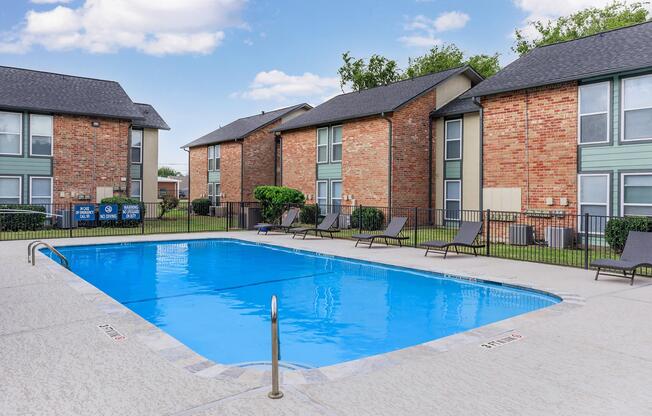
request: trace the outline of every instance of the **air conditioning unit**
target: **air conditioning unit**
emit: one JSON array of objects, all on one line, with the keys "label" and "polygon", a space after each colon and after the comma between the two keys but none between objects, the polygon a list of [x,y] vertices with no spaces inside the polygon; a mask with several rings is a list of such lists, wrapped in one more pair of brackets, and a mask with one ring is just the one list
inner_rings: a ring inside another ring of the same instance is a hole
[{"label": "air conditioning unit", "polygon": [[[70,215],[70,210],[59,210],[55,213],[57,214],[56,221],[56,226],[62,229],[77,228],[78,225],[75,217]],[[70,223],[72,219],[72,224]]]},{"label": "air conditioning unit", "polygon": [[534,237],[533,239],[534,233],[533,228],[531,225],[523,224],[513,224],[509,226],[509,245],[517,245],[524,246],[533,244]]},{"label": "air conditioning unit", "polygon": [[572,228],[560,227],[556,227],[550,226],[545,228],[545,240],[549,247],[556,248],[569,248],[573,245],[574,231]]},{"label": "air conditioning unit", "polygon": [[347,215],[341,214],[338,217],[338,223],[337,227],[340,229],[347,229],[351,228],[351,215]]}]

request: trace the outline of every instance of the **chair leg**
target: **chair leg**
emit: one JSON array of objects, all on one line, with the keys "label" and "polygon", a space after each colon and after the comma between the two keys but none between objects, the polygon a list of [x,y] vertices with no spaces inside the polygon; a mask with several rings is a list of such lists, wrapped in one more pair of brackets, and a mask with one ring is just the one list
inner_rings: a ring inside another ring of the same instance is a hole
[{"label": "chair leg", "polygon": [[371,248],[373,243],[375,239],[376,238],[372,238],[369,243],[368,249],[369,247],[369,249]]},{"label": "chair leg", "polygon": [[636,269],[633,269],[632,272],[630,286],[633,286],[634,280]]},{"label": "chair leg", "polygon": [[402,240],[399,239],[398,241],[399,243],[399,247],[402,247]]},{"label": "chair leg", "polygon": [[360,241],[360,240],[359,238],[356,242],[355,247],[357,247]]},{"label": "chair leg", "polygon": [[298,233],[293,233],[292,239],[296,239],[295,238],[297,234]]},{"label": "chair leg", "polygon": [[595,279],[593,280],[597,281],[600,273],[601,268],[599,267],[598,266],[597,271],[595,277]]},{"label": "chair leg", "polygon": [[305,240],[306,236],[307,236],[308,232],[306,231],[303,236],[303,240]]},{"label": "chair leg", "polygon": [[426,251],[424,255],[425,256],[427,256],[429,252],[429,247],[426,247]]},{"label": "chair leg", "polygon": [[444,256],[444,260],[446,257],[449,249],[448,245],[445,249]]},{"label": "chair leg", "polygon": [[477,252],[475,247],[473,247],[473,252],[475,257],[477,257]]}]

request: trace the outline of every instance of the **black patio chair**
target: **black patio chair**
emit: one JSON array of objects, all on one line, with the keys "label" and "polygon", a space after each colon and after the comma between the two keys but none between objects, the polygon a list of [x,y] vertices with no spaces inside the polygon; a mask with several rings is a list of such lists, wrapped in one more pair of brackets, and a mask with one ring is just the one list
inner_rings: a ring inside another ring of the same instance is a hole
[{"label": "black patio chair", "polygon": [[[597,281],[600,274],[626,278],[630,279],[630,285],[633,285],[637,267],[652,267],[652,232],[630,231],[628,235],[624,249],[619,259],[598,259],[591,262],[591,267],[597,267],[595,279]],[[613,271],[621,271],[623,275],[602,272],[602,269],[607,269]],[[630,276],[626,273],[631,272]]]},{"label": "black patio chair", "polygon": [[456,235],[453,240],[449,242],[437,240],[429,241],[421,243],[420,245],[426,248],[425,257],[429,254],[430,250],[444,251],[444,257],[445,259],[450,248],[454,248],[457,254],[459,254],[459,247],[473,248],[473,254],[477,257],[477,253],[476,249],[484,247],[483,245],[475,244],[475,241],[480,234],[482,229],[482,222],[461,222],[461,224]]},{"label": "black patio chair", "polygon": [[401,236],[400,234],[408,219],[407,217],[393,217],[385,231],[380,234],[358,234],[352,235],[352,238],[356,238],[357,240],[355,247],[357,247],[359,243],[368,244],[370,249],[375,239],[384,239],[386,245],[389,245],[388,240],[389,239],[398,241],[399,244],[402,248],[402,241],[407,239],[410,237]]},{"label": "black patio chair", "polygon": [[334,229],[333,227],[338,218],[339,214],[337,213],[328,213],[324,218],[317,227],[313,227],[297,228],[291,230],[294,239],[298,234],[303,234],[303,238],[304,240],[309,232],[314,232],[316,236],[318,235],[323,238],[323,233],[329,233],[332,240],[333,234],[340,231],[339,229]]},{"label": "black patio chair", "polygon": [[258,235],[262,230],[266,236],[269,231],[277,230],[281,230],[287,233],[294,227],[293,224],[299,214],[299,208],[292,208],[285,212],[285,213],[280,224],[258,223],[253,228],[258,230]]}]

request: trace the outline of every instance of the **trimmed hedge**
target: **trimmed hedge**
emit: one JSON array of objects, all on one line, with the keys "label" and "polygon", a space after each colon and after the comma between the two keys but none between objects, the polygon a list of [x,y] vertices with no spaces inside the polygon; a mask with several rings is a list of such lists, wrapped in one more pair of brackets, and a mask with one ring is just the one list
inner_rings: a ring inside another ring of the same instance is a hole
[{"label": "trimmed hedge", "polygon": [[652,218],[646,217],[633,217],[611,218],[613,219],[608,220],[605,231],[605,238],[610,247],[615,251],[619,253],[623,251],[628,235],[630,231],[635,231],[652,232]]},{"label": "trimmed hedge", "polygon": [[360,228],[360,218],[362,221],[362,229],[372,231],[384,229],[384,225],[385,217],[383,212],[377,208],[367,207],[360,208],[355,208],[351,215],[351,224],[352,228]]},{"label": "trimmed hedge", "polygon": [[1,204],[0,209],[36,211],[44,213],[43,214],[33,213],[4,213],[0,214],[0,231],[33,231],[43,229],[45,224],[46,216],[46,207],[39,205],[29,205]]},{"label": "trimmed hedge", "polygon": [[209,199],[203,198],[194,199],[191,203],[192,205],[192,210],[194,214],[204,216],[208,216],[209,214],[211,203]]},{"label": "trimmed hedge", "polygon": [[296,205],[303,206],[305,202],[305,198],[302,192],[292,188],[280,186],[257,186],[254,191],[254,198],[262,204],[261,214],[264,222],[272,222],[278,219],[281,215],[284,209],[289,205]]}]

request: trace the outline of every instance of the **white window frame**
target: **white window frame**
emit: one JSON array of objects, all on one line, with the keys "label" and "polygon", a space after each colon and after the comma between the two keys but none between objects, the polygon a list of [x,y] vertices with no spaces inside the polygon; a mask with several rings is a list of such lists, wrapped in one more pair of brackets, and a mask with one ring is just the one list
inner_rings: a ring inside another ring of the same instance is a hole
[{"label": "white window frame", "polygon": [[[462,159],[463,145],[462,146],[463,138],[463,119],[453,119],[451,120],[446,120],[444,126],[444,145],[445,143],[444,156],[446,161],[458,161]],[[460,145],[460,154],[458,158],[448,158],[448,143],[451,141],[459,141]],[[459,139],[448,139],[448,131],[447,127],[449,123],[460,123],[460,135]]]},{"label": "white window frame", "polygon": [[[611,183],[612,179],[610,174],[606,173],[578,173],[577,190],[577,211],[578,217],[581,217],[579,221],[578,228],[578,232],[584,232],[583,228],[584,220],[582,214],[582,205],[595,205],[606,206],[606,212],[605,216],[610,218],[611,212]],[[582,203],[581,197],[582,185],[581,177],[590,177],[588,176],[597,177],[607,177],[607,203]],[[604,233],[597,232],[589,233],[589,234],[596,235],[601,235]]]},{"label": "white window frame", "polygon": [[214,171],[214,146],[208,146],[207,149],[207,169],[209,172]]},{"label": "white window frame", "polygon": [[629,143],[633,142],[646,141],[652,140],[652,137],[633,139],[625,139],[625,112],[646,109],[652,109],[652,107],[648,107],[632,108],[625,109],[625,84],[628,80],[640,78],[652,78],[652,74],[647,74],[638,76],[622,78],[621,81],[620,113],[620,141]]},{"label": "white window frame", "polygon": [[[604,81],[600,82],[583,84],[578,87],[578,109],[577,128],[578,134],[577,141],[578,145],[588,145],[609,143],[611,135],[610,127],[611,113],[611,108],[612,86],[610,81]],[[594,86],[599,84],[607,84],[608,91],[607,96],[607,110],[602,112],[584,113],[581,112],[581,95],[582,87],[587,86]],[[584,143],[581,140],[581,120],[582,116],[600,115],[601,114],[607,114],[607,138],[603,141],[588,142]]]},{"label": "white window frame", "polygon": [[[343,147],[342,145],[343,141],[343,126],[341,125],[335,125],[330,128],[329,137],[329,146],[330,150],[329,155],[331,164],[332,163],[339,163],[343,160],[341,159],[335,159],[334,154],[334,146],[338,144],[343,151]],[[334,140],[334,136],[335,138],[334,132],[335,128],[339,128],[342,132],[342,136],[339,143],[335,143]]]},{"label": "white window frame", "polygon": [[221,182],[215,182],[213,183],[214,187],[214,192],[215,204],[218,205],[221,197]]},{"label": "white window frame", "polygon": [[207,197],[209,200],[211,205],[213,205],[213,198],[215,194],[214,191],[214,183],[210,182],[208,182],[207,187]]},{"label": "white window frame", "polygon": [[[0,155],[22,156],[23,152],[23,117],[22,113],[0,111],[0,114],[9,114],[18,115],[20,120],[19,131],[19,153],[0,153]],[[13,132],[8,132],[0,131],[0,134],[16,134]]]},{"label": "white window frame", "polygon": [[[131,164],[142,164],[143,162],[143,150],[144,134],[144,130],[138,129],[133,129],[131,130],[132,138],[131,136],[130,146],[129,159]],[[140,131],[141,133],[141,141],[140,146],[134,146],[133,143],[133,132],[135,131]],[[132,160],[132,156],[131,149],[134,148],[139,148],[140,150],[139,156],[140,161],[136,162]]]},{"label": "white window frame", "polygon": [[625,206],[633,206],[648,207],[652,207],[652,202],[651,204],[631,203],[625,203],[624,199],[625,195],[625,176],[652,176],[652,172],[622,172],[620,180],[620,212],[622,217],[626,216],[625,215]]},{"label": "white window frame", "polygon": [[[50,201],[46,208],[47,213],[51,213],[52,206],[53,202],[53,178],[45,176],[31,176],[29,179],[29,203],[33,205],[33,198],[34,200],[33,191],[33,179],[50,179],[50,198],[49,196]],[[44,197],[36,197],[42,199]]]},{"label": "white window frame", "polygon": [[[218,144],[213,146],[214,148],[214,171],[219,171],[221,167],[221,149],[221,145]],[[218,161],[220,161],[219,166],[218,165]]]},{"label": "white window frame", "polygon": [[334,197],[333,185],[336,184],[340,184],[341,187],[343,181],[339,180],[331,180],[329,186],[330,195],[329,196],[329,204],[331,207],[335,205],[333,203],[334,199],[339,201],[339,206],[341,207],[342,198],[342,194],[339,195],[339,197]]},{"label": "white window frame", "polygon": [[[142,184],[142,180],[138,179],[132,179],[131,182],[132,184],[130,184],[130,192],[129,198],[137,199],[142,202],[142,191],[143,193]],[[139,182],[140,186],[139,187],[140,192],[138,196],[135,196],[132,194],[133,190],[133,186],[131,186],[133,183],[134,182]]]},{"label": "white window frame", "polygon": [[[329,163],[329,159],[330,159],[329,155],[330,151],[329,149],[330,143],[330,135],[329,128],[327,127],[323,127],[321,128],[317,128],[316,131],[316,163],[319,164],[325,164]],[[319,145],[319,134],[320,130],[326,130],[327,136],[327,142],[328,143]],[[324,161],[320,161],[319,158],[319,151],[320,147],[325,147],[326,149],[326,160]]]},{"label": "white window frame", "polygon": [[[22,204],[23,202],[23,197],[22,176],[21,176],[2,175],[1,174],[0,179],[18,179],[19,183],[19,187],[18,188],[19,192],[18,197],[18,204]],[[11,198],[10,196],[6,196],[0,195],[0,199],[2,197],[6,197]]]},{"label": "white window frame", "polygon": [[[454,179],[449,180],[444,180],[444,220],[451,221],[461,221],[462,201],[462,184],[460,179]],[[447,216],[449,211],[447,207],[447,201],[459,202],[459,210],[460,216],[457,218],[451,218]],[[455,182],[459,184],[459,199],[449,198],[448,193],[448,188],[446,184]]]},{"label": "white window frame", "polygon": [[[315,203],[320,206],[320,210],[321,212],[321,207],[328,208],[329,200],[329,181],[327,180],[317,180],[316,182],[315,195]],[[326,184],[326,195],[322,197],[320,197],[319,190],[319,186],[322,182]],[[320,200],[324,200],[325,204],[320,204]]]},{"label": "white window frame", "polygon": [[[53,157],[54,139],[53,131],[54,125],[53,127],[54,121],[52,115],[42,114],[30,114],[30,123],[29,134],[30,132],[29,148],[30,156],[39,157]],[[33,140],[34,136],[32,126],[33,125],[32,120],[34,116],[41,117],[49,117],[52,121],[51,126],[52,124],[52,129],[49,133],[50,141],[50,153],[46,155],[34,154],[32,150]]]}]

